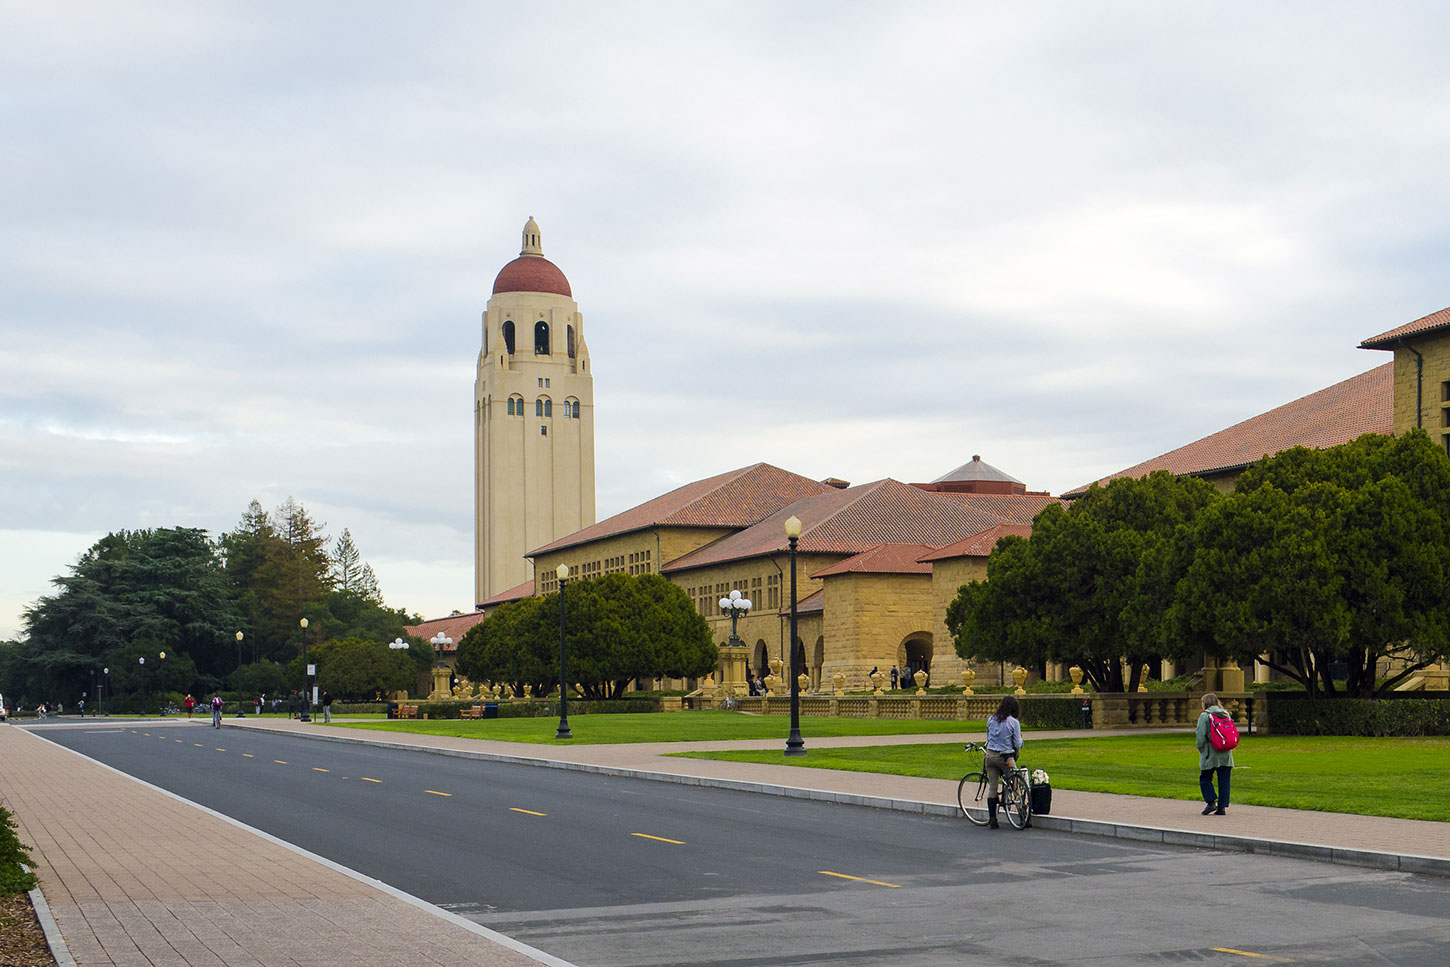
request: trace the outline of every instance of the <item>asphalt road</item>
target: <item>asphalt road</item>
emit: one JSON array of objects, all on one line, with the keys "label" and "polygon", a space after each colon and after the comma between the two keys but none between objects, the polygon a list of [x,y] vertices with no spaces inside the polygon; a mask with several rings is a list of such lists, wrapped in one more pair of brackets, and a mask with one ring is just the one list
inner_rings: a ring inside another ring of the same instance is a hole
[{"label": "asphalt road", "polygon": [[1435,965],[1450,963],[1450,883],[1440,878],[1369,871],[1297,860],[1166,847],[1040,831],[980,830],[960,820],[394,750],[231,729],[152,724],[42,730],[47,738],[580,965],[763,965],[1110,964],[1183,962]]}]

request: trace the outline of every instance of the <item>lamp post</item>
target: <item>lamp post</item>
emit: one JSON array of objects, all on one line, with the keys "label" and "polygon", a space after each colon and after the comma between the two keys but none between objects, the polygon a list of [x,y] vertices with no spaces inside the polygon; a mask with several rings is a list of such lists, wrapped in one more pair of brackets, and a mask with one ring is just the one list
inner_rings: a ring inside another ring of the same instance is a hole
[{"label": "lamp post", "polygon": [[[728,596],[718,600],[723,613],[728,614],[731,620],[731,635],[726,645],[744,648],[744,643],[740,639],[737,632],[738,620],[751,610],[752,606],[751,600],[743,597],[741,591],[732,588]],[[724,684],[725,666],[722,663],[721,671],[722,685]]]},{"label": "lamp post", "polygon": [[560,609],[559,613],[560,635],[559,666],[560,710],[560,718],[555,739],[571,739],[572,735],[567,718],[567,676],[565,630],[565,587],[569,572],[567,564],[560,564],[556,570],[559,583],[559,593]]},{"label": "lamp post", "polygon": [[141,714],[144,718],[145,710],[145,659],[144,656],[138,659],[140,667],[142,690]]},{"label": "lamp post", "polygon": [[799,729],[799,673],[796,642],[797,634],[797,591],[796,562],[797,544],[801,531],[801,521],[793,515],[784,523],[789,546],[791,612],[790,610],[790,693],[791,727],[784,754],[792,757],[806,755],[805,745]]},{"label": "lamp post", "polygon": [[[103,675],[101,686],[103,688],[108,688],[108,683],[109,667],[103,667],[102,672],[102,677]],[[103,708],[101,708],[102,714],[105,714]],[[99,696],[97,701],[100,701]]]},{"label": "lamp post", "polygon": [[242,665],[242,644],[244,637],[243,632],[239,631],[235,633],[235,639],[237,643],[238,651],[238,669],[240,669]]},{"label": "lamp post", "polygon": [[311,718],[310,713],[312,701],[312,690],[309,680],[307,658],[307,649],[306,630],[309,624],[308,619],[300,618],[299,625],[302,631],[302,654],[304,677],[304,701],[300,713],[299,721],[310,722]]}]

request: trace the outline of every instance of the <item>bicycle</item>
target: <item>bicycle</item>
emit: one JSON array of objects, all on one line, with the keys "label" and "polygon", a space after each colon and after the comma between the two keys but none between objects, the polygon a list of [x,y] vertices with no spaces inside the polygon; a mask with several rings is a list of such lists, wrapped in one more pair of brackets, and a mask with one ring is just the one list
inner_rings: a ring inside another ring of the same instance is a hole
[{"label": "bicycle", "polygon": [[[986,743],[973,743],[965,746],[967,753],[980,751],[983,755],[982,771],[970,772],[960,780],[957,793],[958,804],[964,816],[978,826],[987,826],[990,820],[987,804],[989,790],[985,765]],[[999,806],[1013,827],[1020,830],[1029,825],[1031,818],[1031,794],[1028,770],[1020,766],[1020,760],[1017,768],[1004,770],[1001,782],[1002,788],[999,798]]]}]

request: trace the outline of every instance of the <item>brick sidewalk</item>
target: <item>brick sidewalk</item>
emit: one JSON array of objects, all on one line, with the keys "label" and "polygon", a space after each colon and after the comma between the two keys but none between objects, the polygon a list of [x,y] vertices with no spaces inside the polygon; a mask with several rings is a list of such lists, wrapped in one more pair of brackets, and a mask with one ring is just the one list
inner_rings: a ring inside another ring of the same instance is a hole
[{"label": "brick sidewalk", "polygon": [[[0,725],[0,762],[5,763],[0,797],[15,816],[22,840],[32,846],[39,885],[77,967],[164,965],[182,967],[416,967],[531,967],[541,962],[569,967],[561,961],[508,948],[508,939],[432,911],[77,755],[21,728]],[[188,728],[181,722],[157,727]]]}]

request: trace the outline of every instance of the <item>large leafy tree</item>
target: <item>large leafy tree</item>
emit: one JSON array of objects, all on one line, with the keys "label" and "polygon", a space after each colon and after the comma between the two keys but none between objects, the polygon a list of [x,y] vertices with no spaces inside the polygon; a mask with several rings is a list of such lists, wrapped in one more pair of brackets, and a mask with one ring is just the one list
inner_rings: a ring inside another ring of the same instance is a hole
[{"label": "large leafy tree", "polygon": [[[364,700],[376,698],[378,694],[413,688],[417,681],[417,667],[409,652],[389,649],[383,642],[355,637],[348,637],[324,642],[309,650],[308,661],[317,665],[317,681],[320,688],[341,699]],[[294,662],[294,677],[301,681],[300,655]]]},{"label": "large leafy tree", "polygon": [[[697,613],[683,590],[658,575],[612,575],[567,585],[564,593],[570,683],[582,684],[586,698],[619,697],[634,678],[698,676],[714,670],[719,654],[704,618]],[[558,593],[507,604],[468,632],[459,644],[457,669],[475,680],[507,681],[518,687],[527,682],[544,694],[558,685],[559,599]]]},{"label": "large leafy tree", "polygon": [[308,609],[321,601],[332,588],[332,564],[321,528],[300,503],[289,497],[274,513],[268,514],[254,499],[234,531],[223,536],[221,543],[225,560],[227,581],[240,611],[253,658],[287,662],[299,650],[301,639],[299,618],[310,617]]},{"label": "large leafy tree", "polygon": [[[1155,561],[1176,534],[1221,497],[1215,487],[1203,481],[1160,472],[1141,478],[1124,478],[1093,488],[1067,508],[1049,504],[1034,521],[1031,539],[1004,538],[988,559],[988,581],[965,585],[947,612],[947,624],[962,657],[1033,664],[1045,661],[1077,663],[1098,690],[1115,691],[1136,688],[1140,666],[1162,652],[1154,630],[1172,600],[1172,574],[1160,569],[1143,569],[1144,561]],[[1130,674],[1124,677],[1124,658]]]},{"label": "large leafy tree", "polygon": [[53,580],[58,593],[42,598],[25,612],[27,660],[42,672],[60,700],[74,699],[89,678],[90,670],[133,642],[144,641],[181,658],[201,676],[220,677],[235,660],[229,660],[238,621],[220,571],[215,548],[204,531],[194,528],[160,528],[109,534],[86,551],[67,574]]},{"label": "large leafy tree", "polygon": [[[1186,564],[1167,628],[1182,646],[1244,661],[1261,656],[1274,668],[1304,684],[1309,693],[1337,694],[1336,671],[1345,675],[1345,693],[1358,697],[1381,693],[1428,665],[1445,658],[1450,647],[1450,460],[1421,431],[1394,438],[1372,434],[1327,450],[1295,448],[1263,461],[1241,476],[1235,494],[1198,520],[1177,554]],[[1380,681],[1378,675],[1393,665],[1395,670]]]}]

